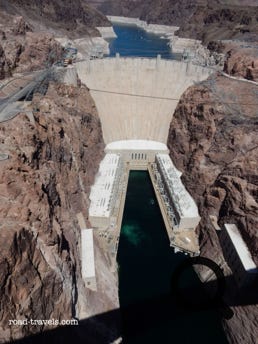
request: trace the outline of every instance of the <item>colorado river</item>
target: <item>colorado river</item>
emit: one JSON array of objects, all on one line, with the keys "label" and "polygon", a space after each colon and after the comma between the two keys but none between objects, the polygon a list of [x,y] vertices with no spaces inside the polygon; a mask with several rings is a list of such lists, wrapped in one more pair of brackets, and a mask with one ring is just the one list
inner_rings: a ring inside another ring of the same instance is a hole
[{"label": "colorado river", "polygon": [[[179,308],[171,298],[171,277],[174,270],[178,265],[188,257],[181,253],[175,254],[173,249],[169,246],[169,242],[148,172],[142,171],[132,171],[130,174],[117,260],[119,267],[119,292],[122,320],[123,343],[130,344],[154,344],[160,343],[164,344],[175,343],[227,343],[221,324],[221,320],[216,310],[186,310]],[[189,268],[184,277],[184,282],[189,286],[197,286],[201,288],[201,284],[194,270]]]}]

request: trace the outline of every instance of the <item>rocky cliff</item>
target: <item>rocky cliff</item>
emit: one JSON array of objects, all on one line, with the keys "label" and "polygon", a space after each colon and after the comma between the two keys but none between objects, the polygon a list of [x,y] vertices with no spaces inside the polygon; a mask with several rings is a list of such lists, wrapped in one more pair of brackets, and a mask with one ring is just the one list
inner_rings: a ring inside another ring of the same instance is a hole
[{"label": "rocky cliff", "polygon": [[[10,76],[15,72],[24,72],[44,68],[63,58],[63,51],[60,45],[54,38],[61,38],[65,42],[77,38],[83,38],[88,39],[91,43],[91,37],[100,35],[96,27],[99,26],[109,26],[111,25],[105,16],[90,6],[80,0],[72,1],[53,1],[27,0],[25,1],[15,0],[9,1],[0,1],[0,80]],[[90,44],[86,47],[90,48]]]},{"label": "rocky cliff", "polygon": [[[51,83],[45,96],[35,95],[32,102],[33,116],[28,118],[25,114],[18,115],[14,120],[0,124],[1,152],[9,154],[9,160],[0,161],[0,200],[1,204],[0,217],[0,245],[1,249],[0,260],[0,342],[2,343],[53,328],[49,326],[10,326],[9,319],[58,319],[85,318],[117,307],[116,277],[109,272],[108,263],[97,243],[95,249],[97,259],[96,264],[102,267],[96,272],[100,287],[97,292],[87,291],[81,278],[80,247],[80,230],[76,217],[77,212],[82,212],[87,222],[88,199],[89,191],[102,156],[104,147],[100,122],[93,102],[86,87],[74,87]],[[107,328],[101,322],[94,326],[93,334],[83,330],[79,335],[75,330],[72,338],[93,343],[101,343],[101,338],[108,342],[112,327]],[[97,298],[99,302],[92,302]]]},{"label": "rocky cliff", "polygon": [[183,37],[199,39],[206,43],[214,39],[229,39],[236,38],[242,40],[256,40],[258,32],[257,18],[258,12],[257,2],[250,0],[243,3],[239,1],[199,0],[149,0],[145,1],[139,0],[113,0],[105,1],[106,0],[97,2],[99,9],[108,14],[128,16],[129,17],[139,17],[147,22],[170,25],[175,25],[180,27],[178,34]]},{"label": "rocky cliff", "polygon": [[40,0],[12,0],[8,1],[0,1],[0,8],[11,14],[21,15],[31,26],[34,31],[45,30],[49,31],[58,35],[67,35],[73,38],[82,36],[83,35],[100,35],[96,29],[96,26],[110,26],[110,24],[106,17],[95,9],[80,0],[68,1],[70,0],[48,0],[44,1]]},{"label": "rocky cliff", "polygon": [[25,21],[23,17],[15,15],[10,15],[5,12],[0,12],[0,80],[11,76],[13,72],[25,72],[43,68],[55,62],[63,56],[63,50],[59,43],[57,42],[52,34],[45,32],[32,32],[29,24]]},{"label": "rocky cliff", "polygon": [[224,67],[224,71],[228,74],[235,77],[241,77],[250,80],[258,82],[258,49],[257,45],[255,46],[246,45],[242,45],[238,42],[231,42],[226,45],[224,50],[225,56],[226,54],[226,59]]},{"label": "rocky cliff", "polygon": [[[216,216],[221,227],[226,223],[236,223],[253,256],[254,260],[258,263],[258,183],[257,179],[258,171],[258,136],[257,107],[257,86],[242,82],[238,82],[221,76],[216,76],[201,84],[188,89],[181,99],[171,123],[168,141],[171,156],[178,169],[183,172],[183,182],[196,201],[198,205],[202,219],[199,228],[199,237],[201,248],[201,255],[212,259],[222,266],[223,258],[218,238],[210,219],[210,215]],[[254,319],[258,314],[258,305],[233,308],[234,317],[225,323],[226,331],[231,343],[254,343],[257,337],[257,324]]]}]

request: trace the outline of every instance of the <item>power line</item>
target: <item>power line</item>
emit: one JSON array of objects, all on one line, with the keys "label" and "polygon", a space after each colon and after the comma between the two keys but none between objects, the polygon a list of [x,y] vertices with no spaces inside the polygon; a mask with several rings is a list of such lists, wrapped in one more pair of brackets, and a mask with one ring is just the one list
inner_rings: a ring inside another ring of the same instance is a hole
[{"label": "power line", "polygon": [[[177,101],[181,100],[181,98],[163,97],[154,96],[146,95],[142,95],[127,93],[119,92],[104,90],[89,88],[90,91],[112,94],[129,96],[134,97],[146,98],[164,100],[168,100]],[[239,105],[254,106],[258,106],[258,103],[248,103],[236,102],[232,102],[212,101],[202,101],[198,100],[200,101],[187,101],[187,103],[196,103],[200,105],[202,104],[217,103],[228,105]]]}]

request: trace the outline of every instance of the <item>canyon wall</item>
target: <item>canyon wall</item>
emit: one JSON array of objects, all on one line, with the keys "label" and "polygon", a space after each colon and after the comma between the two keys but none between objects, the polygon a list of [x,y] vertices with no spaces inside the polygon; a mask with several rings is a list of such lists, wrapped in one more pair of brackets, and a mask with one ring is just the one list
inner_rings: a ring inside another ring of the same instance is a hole
[{"label": "canyon wall", "polygon": [[[80,229],[75,215],[81,211],[87,223],[89,200],[89,192],[103,154],[104,147],[101,126],[94,104],[86,88],[69,86],[55,83],[51,83],[45,96],[35,94],[32,103],[33,117],[29,119],[25,114],[20,114],[13,120],[0,124],[1,152],[9,155],[9,160],[0,161],[0,199],[1,205],[0,216],[1,220],[0,237],[0,342],[2,343],[53,328],[49,326],[9,326],[9,319],[65,319],[78,318],[83,319],[118,307],[116,276],[109,272],[109,264],[97,242],[95,247],[98,289],[95,293],[85,289],[81,276],[80,249]],[[80,327],[80,332],[74,331],[72,339],[82,340],[86,338],[92,343],[108,342],[114,331],[111,325],[107,327],[95,318],[92,322],[92,331]]]},{"label": "canyon wall", "polygon": [[32,32],[30,27],[23,17],[15,15],[10,15],[5,12],[0,11],[0,79],[4,79],[11,76],[15,72],[25,72],[44,68],[52,64],[62,57],[63,54],[63,50],[60,44],[54,38],[53,34],[45,32]]},{"label": "canyon wall", "polygon": [[79,0],[70,1],[68,0],[44,0],[46,1],[38,0],[11,0],[7,1],[3,0],[0,3],[0,9],[8,13],[23,16],[30,26],[33,31],[49,31],[58,35],[66,35],[75,38],[83,35],[100,36],[96,28],[98,26],[109,26],[111,25],[105,16],[91,6],[88,6],[86,2]]},{"label": "canyon wall", "polygon": [[252,40],[255,41],[258,33],[257,17],[258,11],[257,1],[253,0],[240,1],[224,0],[151,0],[144,1],[140,0],[101,0],[97,2],[88,0],[87,2],[98,7],[103,13],[111,15],[120,15],[130,17],[137,17],[150,23],[179,26],[181,28],[178,32],[179,36],[183,37],[199,39],[205,43],[215,39],[236,39],[248,41]]},{"label": "canyon wall", "polygon": [[[210,220],[209,215],[217,216],[220,228],[225,223],[235,223],[238,227],[253,256],[254,260],[258,263],[258,238],[257,234],[258,222],[258,184],[257,180],[258,170],[258,136],[257,107],[257,86],[243,82],[239,82],[223,77],[211,77],[199,86],[190,87],[183,95],[178,105],[171,123],[168,139],[168,145],[171,157],[179,170],[183,172],[182,179],[188,190],[197,203],[202,219],[199,228],[199,235],[201,255],[210,258],[220,265],[224,264],[218,236]],[[224,324],[230,343],[241,343],[250,344],[255,342],[257,337],[257,323],[258,309],[257,305],[248,304],[244,307],[238,306],[239,300],[233,297],[233,317]],[[235,293],[236,287],[231,285],[229,292],[231,296]]]}]

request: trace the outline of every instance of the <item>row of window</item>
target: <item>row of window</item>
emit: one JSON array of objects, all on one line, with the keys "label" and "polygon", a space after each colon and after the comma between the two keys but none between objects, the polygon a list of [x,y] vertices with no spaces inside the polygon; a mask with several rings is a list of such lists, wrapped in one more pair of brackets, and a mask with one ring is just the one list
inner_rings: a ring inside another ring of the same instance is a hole
[{"label": "row of window", "polygon": [[141,153],[132,153],[131,155],[131,159],[134,160],[147,160],[147,154]]}]

